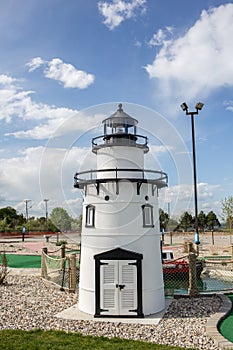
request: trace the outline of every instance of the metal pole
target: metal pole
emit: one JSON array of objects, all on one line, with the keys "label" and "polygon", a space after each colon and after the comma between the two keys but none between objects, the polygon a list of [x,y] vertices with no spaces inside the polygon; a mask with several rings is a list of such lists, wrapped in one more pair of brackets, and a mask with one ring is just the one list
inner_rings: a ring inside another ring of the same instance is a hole
[{"label": "metal pole", "polygon": [[197,195],[197,185],[196,166],[196,158],[195,139],[194,119],[194,115],[198,115],[199,110],[203,109],[204,104],[200,102],[197,103],[195,107],[197,111],[190,112],[188,111],[188,107],[186,103],[184,101],[181,105],[182,110],[185,111],[186,115],[190,115],[191,117],[192,136],[192,140],[193,160],[193,167],[194,187],[194,196],[195,216],[195,227],[196,231],[195,236],[195,241],[197,253],[198,256],[199,252],[199,246],[200,242],[199,239],[198,220],[198,214]]},{"label": "metal pole", "polygon": [[197,250],[197,254],[198,252],[199,238],[198,219],[198,213],[197,194],[197,184],[196,165],[196,158],[195,141],[195,137],[194,118],[194,113],[191,113],[191,117],[192,135],[192,140],[193,158],[193,169],[194,187],[194,197],[195,215],[195,221],[196,239]]}]

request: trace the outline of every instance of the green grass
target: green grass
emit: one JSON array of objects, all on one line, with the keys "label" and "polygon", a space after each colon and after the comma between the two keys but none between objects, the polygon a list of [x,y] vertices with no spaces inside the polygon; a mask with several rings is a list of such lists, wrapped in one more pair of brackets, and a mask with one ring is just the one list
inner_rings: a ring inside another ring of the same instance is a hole
[{"label": "green grass", "polygon": [[[220,332],[224,337],[225,338],[231,342],[233,342],[233,308],[232,308],[230,313],[221,323],[219,327],[219,330]],[[232,303],[233,303],[233,294],[229,295],[228,296]]]},{"label": "green grass", "polygon": [[125,340],[118,338],[109,339],[104,337],[83,336],[76,333],[68,333],[61,331],[48,331],[36,330],[32,331],[12,330],[2,330],[0,333],[0,346],[1,350],[57,350],[81,350],[85,349],[96,350],[165,350],[183,350],[183,348],[161,345],[143,342],[141,341]]}]

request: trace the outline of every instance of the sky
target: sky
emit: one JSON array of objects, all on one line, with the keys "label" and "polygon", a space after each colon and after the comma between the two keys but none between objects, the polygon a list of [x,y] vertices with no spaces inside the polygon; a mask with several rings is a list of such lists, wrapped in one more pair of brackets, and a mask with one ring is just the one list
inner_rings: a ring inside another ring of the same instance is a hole
[{"label": "sky", "polygon": [[233,194],[233,95],[233,1],[203,0],[190,1],[180,0],[103,0],[99,1],[87,0],[0,0],[0,207],[11,206],[25,215],[25,199],[29,200],[29,216],[45,216],[45,199],[49,199],[48,204],[49,213],[55,207],[64,207],[75,219],[82,211],[82,193],[73,187],[73,178],[76,171],[94,169],[96,158],[91,151],[91,138],[102,134],[101,122],[116,111],[119,103],[123,104],[123,110],[139,121],[138,130],[149,139],[150,153],[145,156],[145,167],[149,169],[162,170],[168,174],[168,188],[160,191],[160,206],[175,218],[187,210],[193,213],[193,180],[191,120],[180,108],[181,103],[186,102],[190,111],[195,111],[195,104],[200,101],[204,103],[204,107],[195,118],[195,130],[198,194],[198,209],[208,213],[211,209],[221,218],[221,201]]}]

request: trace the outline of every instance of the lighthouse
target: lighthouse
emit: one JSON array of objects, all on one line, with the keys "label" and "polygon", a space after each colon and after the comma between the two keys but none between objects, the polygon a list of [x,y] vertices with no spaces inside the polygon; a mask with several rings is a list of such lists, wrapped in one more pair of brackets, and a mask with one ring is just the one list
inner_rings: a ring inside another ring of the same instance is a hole
[{"label": "lighthouse", "polygon": [[139,135],[137,129],[138,121],[124,111],[120,103],[117,110],[113,115],[103,120],[103,134],[92,139],[92,151],[96,156],[96,169],[77,172],[74,177],[74,187],[83,190],[83,217],[81,241],[81,253],[79,295],[78,307],[81,311],[98,317],[142,317],[164,310],[165,302],[160,242],[158,194],[159,190],[167,185],[167,174],[161,171],[144,168],[144,157],[149,151],[147,136]]}]

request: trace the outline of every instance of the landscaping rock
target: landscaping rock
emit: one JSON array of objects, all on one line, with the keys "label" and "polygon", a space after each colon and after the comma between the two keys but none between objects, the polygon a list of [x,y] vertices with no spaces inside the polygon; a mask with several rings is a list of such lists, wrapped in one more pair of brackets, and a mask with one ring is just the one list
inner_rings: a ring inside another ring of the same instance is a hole
[{"label": "landscaping rock", "polygon": [[0,286],[0,329],[15,329],[30,330],[39,328],[45,330],[53,329],[62,330],[69,332],[77,332],[85,335],[104,336],[109,338],[118,337],[128,339],[141,340],[168,345],[210,350],[219,349],[211,338],[207,336],[205,326],[209,318],[218,311],[221,305],[221,299],[216,296],[195,298],[194,299],[184,298],[177,299],[172,302],[158,325],[150,325],[104,322],[96,321],[70,320],[58,319],[55,315],[77,303],[77,294],[70,293],[67,291],[61,291],[48,283],[38,276],[31,276],[9,275],[7,279],[8,284]]}]

